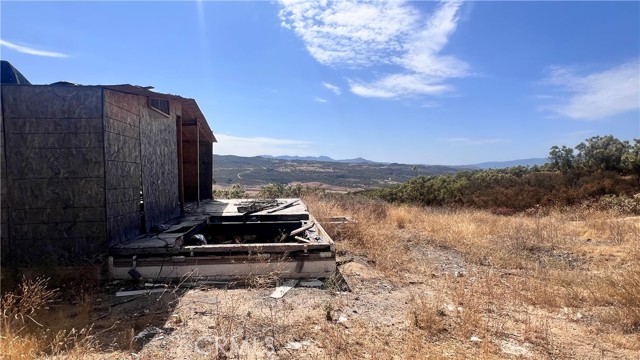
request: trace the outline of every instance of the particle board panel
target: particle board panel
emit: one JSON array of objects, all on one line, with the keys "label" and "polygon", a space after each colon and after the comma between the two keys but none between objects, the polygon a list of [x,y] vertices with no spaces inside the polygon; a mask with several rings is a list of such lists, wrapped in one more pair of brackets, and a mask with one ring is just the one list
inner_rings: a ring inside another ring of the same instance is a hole
[{"label": "particle board panel", "polygon": [[104,176],[104,160],[102,152],[102,147],[98,148],[57,148],[53,149],[39,148],[28,148],[25,146],[11,146],[7,154],[11,160],[10,165],[7,170],[7,176],[12,179],[41,179],[45,178],[56,179],[101,178]]},{"label": "particle board panel", "polygon": [[9,200],[11,208],[61,208],[90,207],[104,203],[104,180],[101,176],[100,178],[68,179],[25,179],[15,180],[9,179]]},{"label": "particle board panel", "polygon": [[109,240],[109,247],[126,241],[140,234],[140,215],[139,211],[134,213],[117,217],[109,218],[107,220],[107,236]]},{"label": "particle board panel", "polygon": [[180,109],[180,103],[176,101],[170,101],[170,116],[166,116],[146,107],[146,98],[141,98],[141,138],[142,180],[146,231],[179,215],[178,170],[177,146],[176,139],[176,111]]},{"label": "particle board panel", "polygon": [[83,207],[79,208],[46,208],[24,209],[12,209],[12,219],[14,224],[29,224],[50,223],[73,222],[93,222],[104,221],[106,217],[104,207]]},{"label": "particle board panel", "polygon": [[86,222],[73,221],[71,222],[43,223],[33,224],[12,224],[12,238],[17,239],[50,239],[55,242],[55,239],[80,238],[102,236],[104,236],[105,221],[91,222]]},{"label": "particle board panel", "polygon": [[72,86],[2,85],[2,94],[5,120],[18,118],[27,119],[38,119],[91,118],[102,118],[102,91],[101,87],[83,86]]},{"label": "particle board panel", "polygon": [[8,192],[6,174],[5,147],[5,138],[2,104],[0,99],[0,261],[5,261],[8,257],[10,253],[9,244],[9,226],[8,221],[9,217],[8,198]]},{"label": "particle board panel", "polygon": [[128,112],[136,115],[140,115],[140,109],[138,99],[138,95],[132,94],[106,89],[105,88],[104,93],[105,102],[116,106],[116,109],[107,107],[106,114],[111,114],[118,109],[122,109]]},{"label": "particle board panel", "polygon": [[[103,205],[105,200],[104,185],[104,153],[102,113],[103,109],[102,89],[98,87],[52,86],[2,86],[6,172],[6,199],[11,209],[9,217],[11,260],[36,265],[44,261],[60,264],[67,263],[81,263],[92,256],[87,249],[94,247],[105,247],[105,215],[103,209],[96,209],[96,205]],[[100,239],[97,244],[91,244],[91,239]]]},{"label": "particle board panel", "polygon": [[[22,146],[26,148],[61,149],[65,149],[69,148],[80,149],[90,148],[97,149],[102,149],[104,145],[103,142],[103,136],[99,127],[96,132],[78,133],[70,131],[65,133],[11,133],[8,140],[11,141],[8,145],[10,147]],[[12,122],[20,122],[13,120]]]},{"label": "particle board panel", "polygon": [[140,112],[140,96],[109,90],[105,90],[105,116],[104,120],[105,138],[105,182],[107,197],[107,206],[106,210],[107,222],[107,238],[110,246],[135,237],[141,233],[141,214],[139,204],[141,185]]},{"label": "particle board panel", "polygon": [[[138,122],[140,115],[138,108],[133,112],[124,108],[120,107],[121,105],[111,101],[107,98],[106,100],[108,104],[113,105],[105,107],[105,117],[111,118],[132,126],[138,126]],[[135,103],[131,101],[127,101],[128,104],[131,103],[131,106],[135,106]],[[127,95],[130,96],[135,96],[133,95]]]},{"label": "particle board panel", "polygon": [[134,200],[129,200],[117,203],[109,204],[109,218],[118,217],[136,213],[139,211],[139,199],[132,199]]},{"label": "particle board panel", "polygon": [[75,265],[98,262],[106,253],[106,238],[103,236],[95,237],[70,238],[58,239],[22,239],[12,244],[12,260],[19,264],[28,266],[69,265]]},{"label": "particle board panel", "polygon": [[[106,116],[105,121],[105,132],[109,133],[118,134],[122,136],[137,140],[139,140],[139,123],[134,125],[127,123]],[[114,105],[107,104],[107,106],[112,106]]]},{"label": "particle board panel", "polygon": [[110,204],[124,202],[132,200],[135,201],[139,201],[140,196],[139,189],[135,188],[123,188],[119,189],[108,189],[106,192],[107,204]]},{"label": "particle board panel", "polygon": [[106,189],[136,188],[139,192],[141,188],[141,178],[140,180],[141,167],[140,163],[132,162],[111,161],[107,161],[106,174],[107,172],[106,185]]},{"label": "particle board panel", "polygon": [[[109,161],[133,162],[138,163],[140,162],[140,142],[136,139],[119,134],[107,132],[105,134],[105,140],[108,145],[105,150],[105,158]],[[140,130],[136,130],[137,133]]]},{"label": "particle board panel", "polygon": [[94,118],[82,118],[84,119],[66,117],[62,118],[57,118],[48,117],[44,118],[20,118],[22,121],[12,121],[5,124],[5,132],[13,134],[58,134],[62,133],[75,134],[102,133],[102,117]]}]

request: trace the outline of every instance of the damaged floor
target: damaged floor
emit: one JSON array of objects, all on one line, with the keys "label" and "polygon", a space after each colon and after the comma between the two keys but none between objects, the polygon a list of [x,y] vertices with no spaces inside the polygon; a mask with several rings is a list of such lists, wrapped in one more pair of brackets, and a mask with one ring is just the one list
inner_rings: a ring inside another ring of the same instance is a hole
[{"label": "damaged floor", "polygon": [[236,280],[247,276],[270,275],[275,274],[285,278],[327,277],[335,270],[335,244],[309,212],[305,204],[299,199],[281,199],[259,200],[231,199],[227,200],[213,200],[201,203],[181,217],[165,224],[151,232],[110,248],[109,269],[112,277],[118,279],[138,278],[155,279],[174,279],[187,277],[216,280]]}]

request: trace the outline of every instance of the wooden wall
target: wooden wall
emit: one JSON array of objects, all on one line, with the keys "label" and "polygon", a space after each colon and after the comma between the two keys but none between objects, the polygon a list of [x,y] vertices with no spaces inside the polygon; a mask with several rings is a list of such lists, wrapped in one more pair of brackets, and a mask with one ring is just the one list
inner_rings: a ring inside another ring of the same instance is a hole
[{"label": "wooden wall", "polygon": [[9,231],[8,220],[9,215],[8,208],[8,197],[6,173],[5,142],[3,119],[1,108],[2,108],[2,103],[0,99],[0,261],[6,262],[10,253]]},{"label": "wooden wall", "polygon": [[147,231],[153,227],[175,217],[179,216],[178,169],[176,133],[176,117],[181,115],[180,103],[176,101],[170,101],[170,110],[171,116],[164,115],[148,107],[146,97],[140,97],[141,105],[141,137],[142,175],[145,221]]},{"label": "wooden wall", "polygon": [[51,86],[8,86],[2,85],[2,102],[5,147],[7,196],[2,196],[9,208],[9,239],[10,261],[24,265],[75,264],[95,261],[106,252],[106,234],[104,204],[104,148],[102,128],[102,89],[97,87]]},{"label": "wooden wall", "polygon": [[[171,100],[171,116],[166,116],[147,107],[147,97],[90,86],[35,86],[3,85],[0,124],[0,222],[2,258],[20,265],[75,264],[99,261],[106,253],[109,246],[128,240],[153,227],[179,215],[176,118],[181,112],[180,102]],[[211,144],[201,143],[200,154],[201,198],[211,198]],[[196,193],[196,146],[187,144],[190,165],[189,176],[194,183],[190,191]],[[143,226],[140,208],[140,190],[143,190],[146,227]]]},{"label": "wooden wall", "polygon": [[184,135],[182,144],[183,154],[183,181],[185,202],[193,202],[197,201],[197,145],[196,141],[187,140]]},{"label": "wooden wall", "polygon": [[137,236],[141,231],[140,192],[142,188],[141,177],[141,156],[140,129],[141,109],[139,96],[105,89],[104,94],[104,122],[105,152],[106,168],[105,166],[107,233],[110,245],[114,245]]},{"label": "wooden wall", "polygon": [[212,195],[213,165],[213,144],[209,142],[202,142],[201,140],[200,147],[200,184],[200,195],[201,199],[212,199]]},{"label": "wooden wall", "polygon": [[[200,200],[208,199],[212,198],[213,155],[212,150],[212,143],[206,141],[201,135],[200,140],[200,145],[199,149],[195,140],[183,140],[183,161],[185,202],[194,202],[198,200],[198,177],[200,181]],[[200,165],[199,170],[197,165],[198,159],[198,150]]]}]

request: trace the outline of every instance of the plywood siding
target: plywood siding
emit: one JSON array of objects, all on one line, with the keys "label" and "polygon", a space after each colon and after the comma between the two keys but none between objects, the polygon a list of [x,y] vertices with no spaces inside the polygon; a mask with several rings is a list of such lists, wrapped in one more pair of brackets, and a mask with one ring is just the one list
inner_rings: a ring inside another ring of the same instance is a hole
[{"label": "plywood siding", "polygon": [[179,215],[178,170],[176,131],[176,115],[181,115],[180,103],[176,101],[170,101],[170,117],[151,109],[147,106],[145,97],[140,97],[141,105],[141,134],[142,176],[145,220],[146,230],[150,230],[154,226],[162,223]]},{"label": "plywood siding", "polygon": [[105,152],[106,168],[105,166],[107,233],[110,245],[114,245],[137,236],[141,233],[141,214],[139,205],[141,185],[140,108],[139,96],[104,89],[104,122]]},{"label": "plywood siding", "polygon": [[198,200],[198,190],[197,183],[198,179],[197,156],[197,142],[193,141],[183,140],[182,148],[183,150],[183,174],[184,190],[185,202],[194,202]]},{"label": "plywood siding", "polygon": [[6,168],[4,130],[2,111],[2,104],[0,100],[0,256],[1,254],[0,261],[5,262],[7,261],[10,253],[9,244],[10,246],[9,237],[9,229],[8,220],[9,216],[7,184],[6,173]]},{"label": "plywood siding", "polygon": [[102,133],[102,89],[97,87],[51,86],[2,86],[4,151],[5,162],[0,170],[6,170],[3,174],[3,207],[8,206],[9,240],[2,244],[8,246],[12,261],[26,265],[43,265],[48,263],[67,264],[77,264],[95,261],[106,252],[106,228],[104,208],[104,141]]},{"label": "plywood siding", "polygon": [[212,190],[213,168],[213,148],[212,143],[206,142],[200,142],[200,195],[201,199],[212,199]]}]

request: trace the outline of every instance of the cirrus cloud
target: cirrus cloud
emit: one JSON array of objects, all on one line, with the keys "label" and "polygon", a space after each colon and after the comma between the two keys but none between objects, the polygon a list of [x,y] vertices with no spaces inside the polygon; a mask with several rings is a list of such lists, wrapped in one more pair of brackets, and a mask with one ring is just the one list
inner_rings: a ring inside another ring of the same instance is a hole
[{"label": "cirrus cloud", "polygon": [[68,55],[62,53],[50,51],[41,50],[25,46],[20,45],[1,39],[0,40],[0,45],[17,51],[21,53],[38,56],[50,57],[54,57],[61,58],[68,57]]},{"label": "cirrus cloud", "polygon": [[458,25],[461,0],[442,1],[431,14],[425,17],[418,9],[404,1],[335,1],[314,2],[302,0],[282,0],[281,20],[283,26],[294,31],[304,42],[309,53],[319,62],[329,66],[353,68],[363,68],[382,65],[394,66],[395,71],[368,80],[348,79],[352,93],[366,97],[391,98],[416,95],[434,95],[453,90],[453,86],[445,82],[449,79],[469,76],[469,65],[453,56],[440,54]]},{"label": "cirrus cloud", "polygon": [[544,105],[541,109],[566,117],[579,120],[599,120],[630,111],[640,109],[640,59],[633,60],[602,71],[579,75],[574,68],[559,66],[552,66],[547,69],[547,76],[543,83],[553,85],[563,95],[546,98],[557,100],[552,104]]}]

